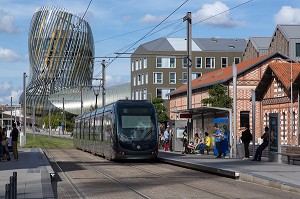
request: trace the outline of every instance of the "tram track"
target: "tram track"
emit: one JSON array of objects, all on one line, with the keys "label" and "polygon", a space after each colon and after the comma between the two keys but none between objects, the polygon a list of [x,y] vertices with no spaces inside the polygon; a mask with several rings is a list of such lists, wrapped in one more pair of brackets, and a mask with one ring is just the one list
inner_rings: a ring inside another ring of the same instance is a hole
[{"label": "tram track", "polygon": [[[112,162],[93,155],[78,155],[82,153],[72,152],[66,150],[62,150],[65,156],[69,157],[72,162],[78,162],[82,168],[93,172],[96,174],[91,174],[96,179],[100,178],[95,175],[98,174],[125,190],[129,191],[136,196],[132,198],[161,198],[159,197],[154,197],[155,193],[148,193],[144,188],[145,186],[132,182],[141,179],[151,184],[158,181],[157,186],[162,187],[159,189],[165,189],[164,186],[171,187],[175,187],[179,186],[183,187],[182,190],[188,190],[196,195],[206,194],[208,198],[230,198],[237,197],[241,197],[240,193],[238,193],[240,190],[250,192],[262,194],[267,197],[274,197],[273,189],[260,185],[254,185],[250,183],[229,179],[200,172],[192,172],[192,170],[167,164],[161,164],[157,162],[150,161],[144,162]],[[225,189],[231,186],[234,193],[225,194],[209,186],[204,186],[197,182],[204,182],[209,185],[222,184],[221,190]],[[77,194],[79,198],[88,198],[72,178],[66,173],[66,178],[70,182],[74,184],[73,189],[79,191]],[[282,198],[286,197],[286,192],[281,190],[276,190],[276,196]],[[120,174],[123,170],[129,171],[128,176]],[[158,172],[159,168],[163,168],[163,171]],[[174,174],[165,174],[170,171]],[[137,174],[131,176],[130,173]],[[176,173],[181,173],[177,175]]]}]

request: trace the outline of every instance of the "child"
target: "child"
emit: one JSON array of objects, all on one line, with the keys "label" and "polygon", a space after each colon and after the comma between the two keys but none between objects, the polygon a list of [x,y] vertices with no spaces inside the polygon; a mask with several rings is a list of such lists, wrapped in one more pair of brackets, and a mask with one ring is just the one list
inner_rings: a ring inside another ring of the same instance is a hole
[{"label": "child", "polygon": [[190,141],[187,147],[188,149],[188,153],[193,154],[195,152],[195,148],[194,143],[193,141]]}]

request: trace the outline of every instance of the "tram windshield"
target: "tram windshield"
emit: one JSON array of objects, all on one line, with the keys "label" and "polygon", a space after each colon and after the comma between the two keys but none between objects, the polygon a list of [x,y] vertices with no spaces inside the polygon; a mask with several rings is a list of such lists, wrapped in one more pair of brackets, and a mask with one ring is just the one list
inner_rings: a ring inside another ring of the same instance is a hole
[{"label": "tram windshield", "polygon": [[148,141],[155,140],[156,138],[155,131],[156,133],[155,125],[155,121],[153,116],[153,112],[151,108],[123,108],[120,112],[120,123],[121,130],[119,136],[120,141],[126,142],[127,141]]}]

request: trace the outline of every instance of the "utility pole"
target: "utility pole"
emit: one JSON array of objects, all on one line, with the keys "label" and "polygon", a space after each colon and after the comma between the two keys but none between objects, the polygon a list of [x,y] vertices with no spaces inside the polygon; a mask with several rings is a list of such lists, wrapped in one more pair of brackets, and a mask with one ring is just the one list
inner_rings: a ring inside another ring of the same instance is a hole
[{"label": "utility pole", "polygon": [[[191,57],[192,51],[192,45],[191,47],[192,42],[192,38],[191,33],[192,35],[192,28],[191,30],[192,25],[191,12],[187,12],[187,14],[183,19],[183,21],[187,21],[187,88],[187,110],[190,110],[192,107],[192,86],[191,88],[192,82],[192,71],[191,73],[192,67],[192,61]],[[192,137],[191,132],[191,119],[188,119],[188,126],[187,131],[188,129],[188,135],[190,139]]]},{"label": "utility pole", "polygon": [[[237,152],[237,132],[236,134],[237,128],[237,69],[235,63],[232,64],[233,74],[233,113],[234,117],[233,126],[233,133],[234,149],[234,155],[233,153],[234,158],[236,158]],[[255,140],[254,141],[255,143]]]},{"label": "utility pole", "polygon": [[12,116],[12,96],[11,99],[11,131],[12,129],[12,125],[13,121]]},{"label": "utility pole", "polygon": [[24,122],[23,129],[25,140],[24,144],[26,144],[26,78],[27,76],[25,72],[24,71],[23,78],[23,96],[24,94],[23,102],[23,106]]},{"label": "utility pole", "polygon": [[63,116],[62,129],[63,136],[64,135],[66,123],[65,125],[66,122],[65,115],[65,110],[64,101],[64,97],[63,100]]},{"label": "utility pole", "polygon": [[102,107],[106,106],[105,105],[105,96],[106,92],[105,87],[105,69],[106,65],[105,64],[105,60],[102,60],[102,64],[101,62],[102,68],[102,85],[101,83],[102,89]]}]

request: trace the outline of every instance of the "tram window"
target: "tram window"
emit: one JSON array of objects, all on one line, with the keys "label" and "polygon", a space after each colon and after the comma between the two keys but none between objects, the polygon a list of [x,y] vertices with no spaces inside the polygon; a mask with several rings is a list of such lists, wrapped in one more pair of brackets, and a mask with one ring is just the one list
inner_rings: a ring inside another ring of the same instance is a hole
[{"label": "tram window", "polygon": [[147,114],[151,114],[151,109],[147,108],[123,108],[122,111],[123,114],[129,114],[140,115]]},{"label": "tram window", "polygon": [[151,117],[149,116],[122,116],[122,128],[150,128],[151,126]]}]

